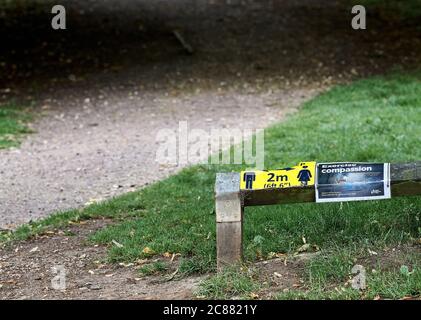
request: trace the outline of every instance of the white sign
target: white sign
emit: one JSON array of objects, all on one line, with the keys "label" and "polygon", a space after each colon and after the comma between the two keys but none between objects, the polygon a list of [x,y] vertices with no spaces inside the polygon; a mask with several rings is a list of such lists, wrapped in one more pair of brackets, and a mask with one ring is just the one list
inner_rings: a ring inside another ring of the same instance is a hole
[{"label": "white sign", "polygon": [[390,164],[386,163],[318,163],[316,174],[316,202],[340,202],[349,201],[386,199],[391,198],[390,183]]}]

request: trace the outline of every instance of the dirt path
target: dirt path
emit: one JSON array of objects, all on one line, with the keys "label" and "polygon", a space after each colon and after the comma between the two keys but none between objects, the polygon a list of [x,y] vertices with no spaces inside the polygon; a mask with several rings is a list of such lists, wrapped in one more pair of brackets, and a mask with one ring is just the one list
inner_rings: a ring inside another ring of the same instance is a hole
[{"label": "dirt path", "polygon": [[[177,272],[179,264],[179,257],[155,256],[149,259],[141,259],[129,264],[113,264],[107,262],[106,247],[90,244],[87,240],[89,235],[111,223],[107,220],[90,220],[74,224],[62,230],[51,231],[33,239],[0,248],[0,299],[83,299],[162,299],[167,300],[178,299],[201,299],[198,285],[210,275],[183,275]],[[274,299],[277,294],[291,290],[307,290],[305,283],[305,264],[320,253],[320,251],[280,257],[247,265],[263,286],[259,291],[253,293],[255,299]],[[384,269],[400,268],[406,252],[411,252],[421,256],[420,248],[412,245],[403,245],[383,250],[376,255],[361,259],[358,263],[372,269],[381,265]],[[142,275],[139,269],[144,265],[158,260],[168,265],[168,269],[162,275]],[[65,276],[59,280],[58,275]],[[231,297],[236,300],[242,297]]]},{"label": "dirt path", "polygon": [[1,175],[0,200],[0,226],[10,227],[27,221],[45,216],[55,211],[79,207],[94,199],[105,199],[143,186],[166,176],[179,168],[162,165],[156,161],[156,151],[159,145],[156,138],[159,129],[166,128],[178,130],[179,121],[186,121],[190,129],[205,129],[208,133],[213,128],[238,128],[243,129],[264,128],[270,123],[280,119],[289,108],[295,107],[306,98],[314,95],[315,90],[297,90],[290,92],[278,92],[270,95],[266,94],[251,95],[232,92],[222,93],[216,95],[209,92],[197,94],[183,94],[178,97],[167,97],[157,94],[149,94],[133,95],[133,99],[128,98],[131,91],[121,90],[117,93],[109,93],[100,98],[91,95],[72,99],[73,108],[62,112],[53,106],[63,101],[51,101],[51,108],[35,126],[37,133],[29,137],[18,150],[1,151],[0,166]]},{"label": "dirt path", "polygon": [[[167,257],[157,257],[128,264],[110,264],[106,262],[106,248],[86,243],[86,239],[89,235],[110,222],[105,220],[91,220],[55,233],[51,232],[35,239],[14,245],[5,249],[0,249],[0,299],[143,299],[200,299],[198,292],[199,283],[209,276],[203,275],[184,276],[177,273],[178,263],[178,256],[174,259]],[[299,274],[308,253],[294,258],[288,258],[288,263],[282,258],[257,263],[253,268],[258,268],[261,281],[270,283],[271,287],[259,293],[261,298],[269,298],[273,295],[284,290],[301,287],[302,283]],[[152,260],[159,260],[168,264],[169,268],[164,275],[155,275],[143,276],[139,270],[146,262],[151,264]],[[56,277],[59,275],[64,275],[61,281]],[[65,286],[65,290],[61,289],[60,284]]]},{"label": "dirt path", "polygon": [[[199,282],[207,276],[198,276],[186,278],[181,281],[169,281],[161,277],[143,277],[139,270],[140,264],[122,265],[114,265],[105,263],[106,257],[105,248],[86,245],[86,238],[94,231],[106,225],[108,221],[91,221],[84,225],[76,226],[54,235],[50,234],[33,241],[23,243],[1,251],[0,262],[0,299],[133,299],[186,299],[194,297],[194,292]],[[66,275],[62,283],[53,279],[58,275]],[[176,268],[177,261],[172,262],[172,268]],[[60,283],[64,285],[66,290],[61,290]]]},{"label": "dirt path", "polygon": [[[242,5],[239,1],[228,5],[223,1],[138,1],[124,2],[108,1],[67,2],[68,28],[64,34],[49,29],[49,4],[37,10],[29,8],[26,19],[10,14],[3,22],[2,34],[7,45],[1,50],[1,68],[5,69],[0,80],[1,99],[35,100],[35,111],[44,114],[32,125],[37,133],[28,137],[18,150],[0,151],[0,227],[12,228],[22,223],[45,216],[53,212],[82,206],[93,199],[105,199],[145,185],[174,172],[175,168],[162,167],[154,160],[157,148],[156,135],[160,128],[178,128],[179,121],[187,121],[191,129],[232,128],[247,129],[262,128],[283,118],[286,113],[331,84],[358,76],[381,72],[395,64],[410,64],[418,61],[416,46],[421,46],[413,34],[404,28],[399,29],[405,36],[379,23],[372,23],[372,30],[362,33],[355,32],[349,26],[349,10],[344,1],[333,2],[317,1],[264,1]],[[195,50],[195,54],[187,55],[173,33],[177,28]]]}]

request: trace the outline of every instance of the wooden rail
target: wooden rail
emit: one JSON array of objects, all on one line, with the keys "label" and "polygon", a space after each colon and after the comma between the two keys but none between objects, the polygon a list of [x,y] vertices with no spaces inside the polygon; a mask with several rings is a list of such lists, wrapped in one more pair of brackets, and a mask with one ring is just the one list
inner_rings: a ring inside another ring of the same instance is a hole
[{"label": "wooden rail", "polygon": [[[237,263],[242,260],[242,248],[244,207],[249,206],[267,205],[310,202],[315,202],[315,186],[297,187],[278,189],[248,190],[240,190],[240,173],[219,173],[216,175],[215,192],[216,226],[217,238],[217,266],[219,271],[225,265]],[[421,162],[412,163],[391,164],[391,191],[392,197],[417,195],[421,195]]]}]

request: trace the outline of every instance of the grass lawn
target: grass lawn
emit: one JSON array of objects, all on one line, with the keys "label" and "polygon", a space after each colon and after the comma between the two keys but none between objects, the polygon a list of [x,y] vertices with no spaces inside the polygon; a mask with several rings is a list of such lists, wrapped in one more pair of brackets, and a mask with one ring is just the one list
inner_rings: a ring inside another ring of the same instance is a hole
[{"label": "grass lawn", "polygon": [[18,107],[12,103],[4,105],[0,105],[0,149],[18,146],[21,138],[23,134],[32,132],[25,126],[25,122],[30,121],[30,116],[22,108]]},{"label": "grass lawn", "polygon": [[[372,298],[378,295],[384,298],[396,298],[421,295],[421,262],[414,249],[400,255],[397,264],[384,266],[380,265],[368,275],[368,288],[363,295],[344,285],[351,275],[351,269],[355,262],[369,258],[370,254],[403,245],[418,247],[421,234],[421,197],[409,197],[382,201],[324,204],[302,204],[245,208],[245,258],[249,262],[267,258],[276,253],[292,254],[303,244],[303,236],[309,244],[318,246],[322,253],[307,263],[303,271],[305,289],[279,293],[278,298]],[[296,164],[300,161],[364,161],[397,162],[421,160],[421,72],[408,75],[394,75],[363,80],[350,85],[338,86],[303,105],[300,111],[281,123],[265,130],[265,167],[276,168]],[[203,273],[215,271],[216,241],[213,190],[216,171],[241,171],[242,166],[209,166],[201,165],[189,168],[176,175],[148,187],[101,204],[93,205],[81,211],[76,210],[58,214],[44,220],[22,227],[13,234],[3,234],[3,238],[22,239],[49,228],[66,225],[69,221],[101,216],[118,218],[117,223],[97,232],[90,241],[109,246],[109,260],[115,262],[128,262],[170,253],[181,253],[180,273]],[[202,284],[201,295],[217,298],[239,295],[245,297],[262,286],[252,277],[239,271],[213,276]],[[165,266],[156,264],[157,271],[166,270]],[[151,274],[154,264],[145,271]],[[113,239],[122,245],[113,245]]]}]

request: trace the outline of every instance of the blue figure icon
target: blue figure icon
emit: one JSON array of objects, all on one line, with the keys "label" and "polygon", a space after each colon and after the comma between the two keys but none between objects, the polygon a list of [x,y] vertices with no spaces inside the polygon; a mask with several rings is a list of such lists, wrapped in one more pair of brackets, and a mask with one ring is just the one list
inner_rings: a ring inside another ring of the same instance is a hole
[{"label": "blue figure icon", "polygon": [[310,170],[306,169],[309,167],[307,166],[303,166],[303,168],[299,173],[297,177],[300,182],[301,182],[301,186],[307,186],[312,176]]},{"label": "blue figure icon", "polygon": [[256,176],[254,172],[245,172],[243,178],[246,183],[246,189],[252,189],[253,182],[256,180]]}]

